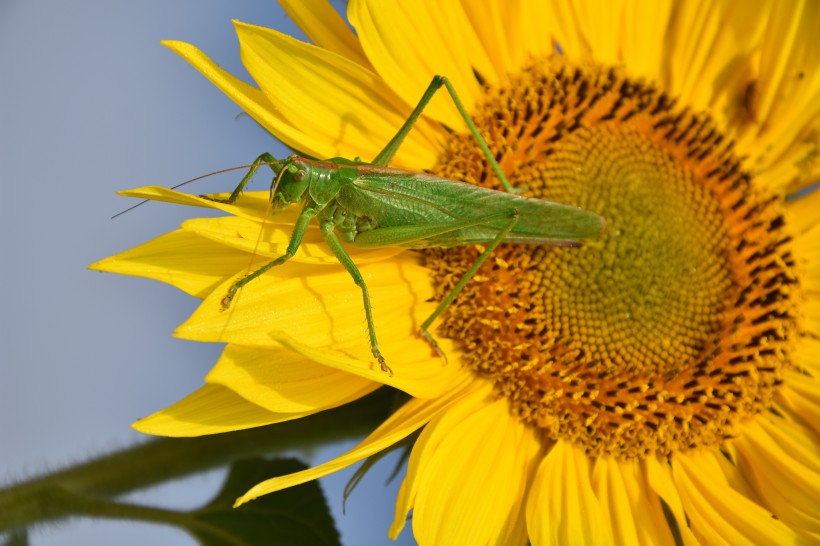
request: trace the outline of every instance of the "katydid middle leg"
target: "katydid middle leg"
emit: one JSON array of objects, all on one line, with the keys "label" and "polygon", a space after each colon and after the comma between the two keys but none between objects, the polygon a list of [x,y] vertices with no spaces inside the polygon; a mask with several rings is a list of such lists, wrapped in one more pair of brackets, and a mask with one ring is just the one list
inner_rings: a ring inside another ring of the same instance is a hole
[{"label": "katydid middle leg", "polygon": [[446,88],[455,105],[480,147],[491,167],[506,191],[514,193],[520,193],[520,191],[512,186],[502,171],[485,140],[481,135],[449,80],[445,76],[435,75],[419,102],[395,135],[371,163],[374,165],[387,166],[429,102],[442,86]]},{"label": "katydid middle leg", "polygon": [[382,371],[387,372],[391,377],[393,373],[387,364],[378,347],[375,331],[375,326],[372,314],[372,307],[369,292],[366,284],[359,270],[342,245],[338,237],[334,232],[335,225],[330,219],[320,220],[320,230],[326,241],[337,259],[345,268],[353,279],[356,285],[360,287],[362,294],[365,313],[372,354],[378,361]]},{"label": "katydid middle leg", "polygon": [[427,239],[447,233],[505,219],[509,220],[499,231],[487,247],[430,316],[423,322],[420,328],[420,335],[431,345],[438,355],[446,361],[446,357],[440,349],[436,340],[428,330],[432,323],[451,303],[497,246],[502,242],[518,222],[519,214],[516,209],[492,213],[467,220],[460,220],[445,224],[436,224],[425,226],[398,226],[382,228],[359,233],[354,241],[358,247],[375,247],[405,244],[418,240]]}]

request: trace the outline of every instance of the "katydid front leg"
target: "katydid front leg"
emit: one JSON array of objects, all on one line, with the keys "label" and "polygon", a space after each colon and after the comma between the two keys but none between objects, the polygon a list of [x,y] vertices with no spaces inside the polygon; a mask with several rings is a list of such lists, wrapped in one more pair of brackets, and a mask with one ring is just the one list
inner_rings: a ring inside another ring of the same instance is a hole
[{"label": "katydid front leg", "polygon": [[238,290],[273,267],[281,265],[294,256],[301,243],[309,223],[317,214],[317,212],[311,203],[306,203],[295,223],[288,246],[284,255],[264,265],[233,284],[229,289],[227,294],[222,300],[222,310],[228,309]]},{"label": "katydid front leg", "polygon": [[233,204],[234,203],[255,174],[260,166],[266,164],[273,170],[275,175],[277,174],[273,166],[281,163],[270,154],[266,152],[261,154],[251,165],[248,171],[228,198],[224,199],[216,199],[206,196],[201,196],[213,201],[229,204]]},{"label": "katydid front leg", "polygon": [[320,230],[326,241],[337,259],[346,269],[362,292],[364,307],[372,354],[379,363],[381,370],[393,376],[392,370],[386,363],[378,347],[378,343],[376,337],[370,297],[366,284],[361,274],[355,264],[345,250],[334,231],[335,225],[331,220],[323,219],[320,222]]}]

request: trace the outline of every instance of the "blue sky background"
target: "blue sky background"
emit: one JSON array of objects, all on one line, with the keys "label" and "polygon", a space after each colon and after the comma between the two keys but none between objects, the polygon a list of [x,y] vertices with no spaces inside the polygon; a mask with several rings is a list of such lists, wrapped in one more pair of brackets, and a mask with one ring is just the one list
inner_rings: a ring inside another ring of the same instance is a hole
[{"label": "blue sky background", "polygon": [[[133,203],[115,191],[148,184],[170,185],[218,169],[247,163],[265,150],[282,157],[287,151],[184,61],[158,43],[162,39],[181,39],[197,45],[231,72],[248,79],[241,65],[231,19],[269,26],[303,38],[274,1],[223,2],[188,0],[124,2],[105,0],[1,0],[0,7],[0,228],[3,238],[1,341],[3,349],[0,397],[0,480],[7,482],[25,478],[144,440],[129,428],[130,423],[173,402],[201,385],[202,379],[218,356],[218,347],[173,339],[170,332],[193,311],[198,301],[170,287],[147,280],[88,271],[86,265],[176,228],[191,210],[152,203],[113,221],[108,218]],[[388,461],[371,473],[347,505],[347,516],[341,516],[341,490],[351,473],[339,474],[322,482],[346,545],[385,544],[398,482],[385,490],[383,484],[392,467]],[[92,545],[196,544],[183,531],[153,525],[76,519],[34,531],[32,546],[80,544]],[[208,501],[221,484],[221,471],[153,489],[128,499],[190,509]],[[233,189],[236,177],[212,177],[192,190],[197,193]],[[342,445],[311,455],[312,462],[322,462],[352,445]],[[414,544],[408,527],[398,544]]]}]

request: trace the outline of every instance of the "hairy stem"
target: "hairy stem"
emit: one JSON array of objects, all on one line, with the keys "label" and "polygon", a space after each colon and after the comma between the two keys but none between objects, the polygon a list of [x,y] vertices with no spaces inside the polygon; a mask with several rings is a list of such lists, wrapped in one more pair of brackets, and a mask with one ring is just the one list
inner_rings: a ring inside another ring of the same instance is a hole
[{"label": "hairy stem", "polygon": [[[78,515],[105,517],[126,517],[120,511],[110,512],[119,505],[98,500],[227,464],[238,459],[290,450],[307,448],[366,435],[382,422],[389,413],[393,394],[385,388],[373,394],[350,404],[301,419],[253,429],[193,438],[163,438],[110,454],[69,468],[15,484],[0,490],[0,532],[21,528],[37,523]],[[156,516],[154,509],[127,506],[129,515],[138,512]]]}]

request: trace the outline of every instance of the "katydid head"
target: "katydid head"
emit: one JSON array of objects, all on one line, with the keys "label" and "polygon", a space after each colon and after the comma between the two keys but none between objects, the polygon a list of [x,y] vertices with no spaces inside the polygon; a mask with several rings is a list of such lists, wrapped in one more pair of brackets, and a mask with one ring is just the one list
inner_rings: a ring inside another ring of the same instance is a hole
[{"label": "katydid head", "polygon": [[277,208],[301,201],[311,182],[311,178],[312,166],[303,159],[296,155],[292,155],[278,165],[273,167],[277,174],[275,181],[271,189],[271,202],[274,207]]}]

